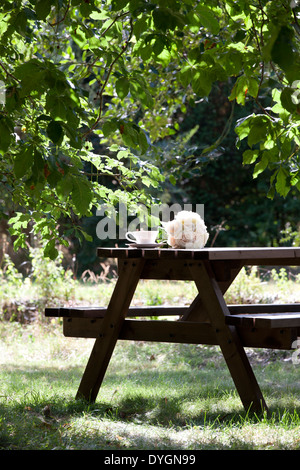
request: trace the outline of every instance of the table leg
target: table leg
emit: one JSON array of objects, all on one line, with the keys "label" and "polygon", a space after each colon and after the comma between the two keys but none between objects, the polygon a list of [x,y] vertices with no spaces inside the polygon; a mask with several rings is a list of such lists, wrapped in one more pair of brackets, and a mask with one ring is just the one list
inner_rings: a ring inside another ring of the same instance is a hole
[{"label": "table leg", "polygon": [[220,347],[242,402],[246,410],[257,411],[267,410],[267,406],[264,399],[248,359],[235,328],[225,324],[225,315],[230,315],[222,293],[217,282],[208,265],[203,262],[199,263],[190,263],[189,268],[200,295],[202,302],[209,317],[211,325],[215,329]]},{"label": "table leg", "polygon": [[95,401],[120,332],[137,285],[144,265],[144,259],[131,259],[123,263],[118,273],[118,279],[105,315],[101,325],[101,329],[95,343],[84,373],[77,393],[76,398],[83,398],[91,402]]}]

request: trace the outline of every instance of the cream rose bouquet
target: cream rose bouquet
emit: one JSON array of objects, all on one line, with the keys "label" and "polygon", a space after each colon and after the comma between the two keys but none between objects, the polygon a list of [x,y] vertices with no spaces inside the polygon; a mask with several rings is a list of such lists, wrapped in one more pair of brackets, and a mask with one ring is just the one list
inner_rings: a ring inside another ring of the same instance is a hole
[{"label": "cream rose bouquet", "polygon": [[204,247],[209,237],[206,227],[202,218],[197,213],[189,211],[181,211],[175,216],[174,220],[165,223],[161,222],[163,227],[167,233],[168,237],[167,243],[173,248],[200,249]]}]

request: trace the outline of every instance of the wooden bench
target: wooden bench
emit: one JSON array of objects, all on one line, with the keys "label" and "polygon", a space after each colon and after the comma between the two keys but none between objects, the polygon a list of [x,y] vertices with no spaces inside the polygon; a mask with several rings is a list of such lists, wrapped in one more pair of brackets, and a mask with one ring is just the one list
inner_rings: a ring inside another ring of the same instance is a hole
[{"label": "wooden bench", "polygon": [[[243,346],[247,347],[268,348],[286,350],[291,350],[294,342],[300,335],[300,304],[284,304],[280,305],[270,304],[249,304],[245,305],[228,305],[230,315],[225,316],[225,324],[237,327],[238,333],[241,338]],[[146,341],[173,342],[185,342],[193,344],[204,344],[213,345],[218,344],[213,330],[209,322],[180,321],[188,310],[188,307],[171,306],[167,307],[146,307],[130,307],[120,333],[119,339]],[[46,308],[45,313],[46,317],[63,317],[63,332],[66,337],[76,337],[97,338],[102,320],[106,314],[107,308],[103,307],[60,307],[56,308]],[[162,320],[153,320],[153,317],[177,317],[176,321]],[[141,318],[148,318],[142,321]]]}]

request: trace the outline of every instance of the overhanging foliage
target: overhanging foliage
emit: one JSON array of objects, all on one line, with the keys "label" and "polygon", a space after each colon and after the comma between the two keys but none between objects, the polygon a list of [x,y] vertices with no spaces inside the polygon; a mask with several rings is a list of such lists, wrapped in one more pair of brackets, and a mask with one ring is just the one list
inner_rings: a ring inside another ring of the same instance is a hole
[{"label": "overhanging foliage", "polygon": [[[266,169],[271,170],[270,198],[276,191],[285,196],[293,185],[300,190],[299,156],[299,114],[300,110],[299,49],[299,2],[283,0],[221,1],[133,0],[3,0],[0,7],[0,77],[6,89],[5,101],[0,110],[0,136],[2,204],[20,208],[14,215],[9,207],[4,207],[2,213],[11,219],[13,234],[17,236],[14,247],[24,246],[28,224],[47,241],[45,255],[56,257],[55,242],[66,243],[64,236],[59,236],[57,228],[61,216],[68,216],[76,230],[78,217],[91,214],[92,207],[107,202],[114,204],[121,198],[130,205],[139,202],[152,202],[147,188],[159,186],[164,177],[147,156],[148,149],[158,140],[176,133],[179,127],[172,117],[179,108],[183,113],[187,104],[209,95],[215,81],[234,81],[229,98],[242,106],[252,100],[257,110],[236,124],[238,144],[245,139],[249,147],[244,153],[244,163],[254,165],[254,177]],[[108,149],[100,155],[94,153],[93,143],[95,139]],[[271,105],[265,106],[266,96]],[[213,144],[204,154],[213,150]]]}]

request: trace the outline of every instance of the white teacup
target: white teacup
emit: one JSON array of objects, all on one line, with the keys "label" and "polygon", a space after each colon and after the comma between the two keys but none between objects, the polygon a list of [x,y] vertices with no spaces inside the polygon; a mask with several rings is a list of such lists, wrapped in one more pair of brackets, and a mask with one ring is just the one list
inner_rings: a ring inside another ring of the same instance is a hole
[{"label": "white teacup", "polygon": [[138,244],[154,244],[158,235],[158,231],[152,231],[140,230],[142,231],[137,231],[127,232],[126,235],[127,240],[132,241],[130,242],[135,242]]}]

